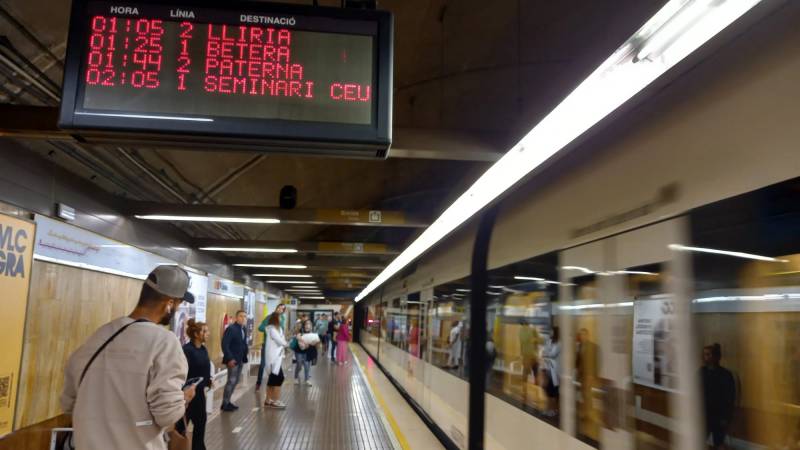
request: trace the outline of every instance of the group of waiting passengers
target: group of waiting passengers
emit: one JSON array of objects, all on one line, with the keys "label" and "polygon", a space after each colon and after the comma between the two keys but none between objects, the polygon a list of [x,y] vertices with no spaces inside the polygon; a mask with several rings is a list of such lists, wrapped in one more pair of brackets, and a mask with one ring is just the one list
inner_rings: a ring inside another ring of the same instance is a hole
[{"label": "group of waiting passengers", "polygon": [[[142,288],[137,305],[130,315],[116,319],[101,327],[69,357],[61,403],[64,412],[71,415],[73,427],[72,445],[82,450],[118,448],[163,449],[188,448],[186,434],[188,421],[193,423],[192,450],[205,450],[204,436],[207,417],[205,389],[213,386],[212,367],[205,344],[209,336],[209,329],[205,323],[188,320],[186,333],[190,341],[182,347],[176,335],[163,325],[169,325],[182,302],[193,303],[195,298],[188,292],[189,275],[178,266],[159,266],[149,274]],[[303,315],[296,323],[288,340],[285,333],[285,305],[280,305],[258,327],[265,336],[255,390],[260,390],[264,369],[269,368],[265,408],[283,409],[287,406],[281,399],[281,387],[284,381],[283,362],[286,349],[293,349],[295,364],[295,384],[300,384],[300,372],[305,371],[304,384],[310,386],[310,365],[317,360],[318,346],[324,353],[330,347],[332,361],[344,364],[347,360],[347,342],[350,338],[349,328],[336,312],[331,321],[324,316],[314,324]],[[233,393],[241,378],[248,354],[245,311],[237,311],[235,322],[227,327],[222,339],[223,363],[227,368],[227,380],[223,394],[222,411],[229,412],[239,409],[232,401]]]}]

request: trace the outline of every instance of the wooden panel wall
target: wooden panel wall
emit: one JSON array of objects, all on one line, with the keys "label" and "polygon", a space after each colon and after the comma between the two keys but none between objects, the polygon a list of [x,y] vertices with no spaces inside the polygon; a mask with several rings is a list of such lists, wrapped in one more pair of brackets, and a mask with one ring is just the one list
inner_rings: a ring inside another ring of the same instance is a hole
[{"label": "wooden panel wall", "polygon": [[221,367],[222,354],[221,345],[221,340],[223,332],[223,319],[227,313],[229,320],[233,320],[236,312],[242,308],[241,301],[233,298],[226,297],[216,294],[208,293],[207,298],[207,303],[206,322],[209,328],[210,334],[209,338],[207,342],[207,347],[211,361],[219,368]]},{"label": "wooden panel wall", "polygon": [[63,370],[69,355],[85,341],[97,328],[114,319],[129,313],[134,307],[140,293],[142,282],[138,280],[34,260],[26,321],[22,367],[16,421],[18,428],[26,427],[54,417],[61,413],[59,398],[63,385]]}]

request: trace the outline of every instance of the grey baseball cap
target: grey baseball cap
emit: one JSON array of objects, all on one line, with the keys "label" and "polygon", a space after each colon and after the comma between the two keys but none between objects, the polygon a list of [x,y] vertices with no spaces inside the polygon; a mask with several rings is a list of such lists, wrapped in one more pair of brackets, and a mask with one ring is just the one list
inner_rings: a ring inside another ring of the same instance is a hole
[{"label": "grey baseball cap", "polygon": [[158,292],[164,295],[190,303],[194,303],[194,296],[188,290],[190,282],[190,278],[187,272],[183,269],[175,265],[160,265],[149,274],[145,283]]}]

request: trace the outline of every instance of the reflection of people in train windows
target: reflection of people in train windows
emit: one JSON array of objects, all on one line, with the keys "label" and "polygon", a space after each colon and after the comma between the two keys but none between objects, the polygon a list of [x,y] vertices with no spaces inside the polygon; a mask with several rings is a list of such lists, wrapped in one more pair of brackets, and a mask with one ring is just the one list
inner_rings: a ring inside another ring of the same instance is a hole
[{"label": "reflection of people in train windows", "polygon": [[585,328],[581,328],[576,336],[575,371],[575,377],[580,386],[580,397],[582,405],[578,410],[578,414],[580,418],[592,420],[597,420],[594,414],[592,414],[593,405],[592,396],[592,388],[598,385],[598,369],[597,365],[599,352],[597,344],[591,341],[589,330]]},{"label": "reflection of people in train windows", "polygon": [[408,343],[409,347],[409,353],[415,356],[419,357],[419,328],[416,319],[412,319],[409,329]]},{"label": "reflection of people in train windows", "polygon": [[673,366],[675,359],[671,332],[673,328],[672,319],[668,318],[661,318],[656,325],[653,334],[653,351],[654,383],[659,386],[673,388],[675,383]]},{"label": "reflection of people in train windows", "polygon": [[703,392],[704,407],[706,423],[706,437],[710,434],[714,450],[723,449],[725,440],[733,415],[736,397],[736,385],[732,372],[720,366],[721,356],[721,346],[717,343],[703,347],[703,366],[700,370]]},{"label": "reflection of people in train windows", "polygon": [[462,345],[462,321],[456,321],[450,332],[448,340],[449,347],[448,368],[458,368],[460,364]]},{"label": "reflection of people in train windows", "polygon": [[551,337],[543,348],[542,353],[543,368],[541,377],[547,398],[547,406],[544,414],[552,418],[558,414],[557,409],[558,405],[560,378],[560,354],[559,331],[558,327],[553,327]]},{"label": "reflection of people in train windows", "polygon": [[527,398],[527,388],[530,375],[533,375],[534,379],[529,381],[534,381],[538,372],[539,364],[538,358],[540,338],[539,334],[535,326],[529,322],[520,326],[518,335],[520,346],[520,350],[522,361],[522,373],[523,393]]}]

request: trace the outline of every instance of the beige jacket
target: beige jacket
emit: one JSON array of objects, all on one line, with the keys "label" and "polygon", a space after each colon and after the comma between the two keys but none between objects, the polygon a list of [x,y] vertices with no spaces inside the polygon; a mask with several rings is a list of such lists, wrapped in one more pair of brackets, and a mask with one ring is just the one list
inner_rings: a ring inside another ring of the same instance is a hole
[{"label": "beige jacket", "polygon": [[72,415],[76,448],[84,450],[135,449],[158,450],[167,449],[163,431],[177,422],[186,413],[182,388],[186,379],[188,365],[177,337],[165,328],[149,322],[136,323],[130,326],[103,350],[90,367],[82,383],[78,386],[81,373],[94,352],[114,333],[134,319],[123,317],[102,326],[77,350],[70,356],[65,373],[65,384],[61,399],[63,411]]}]

